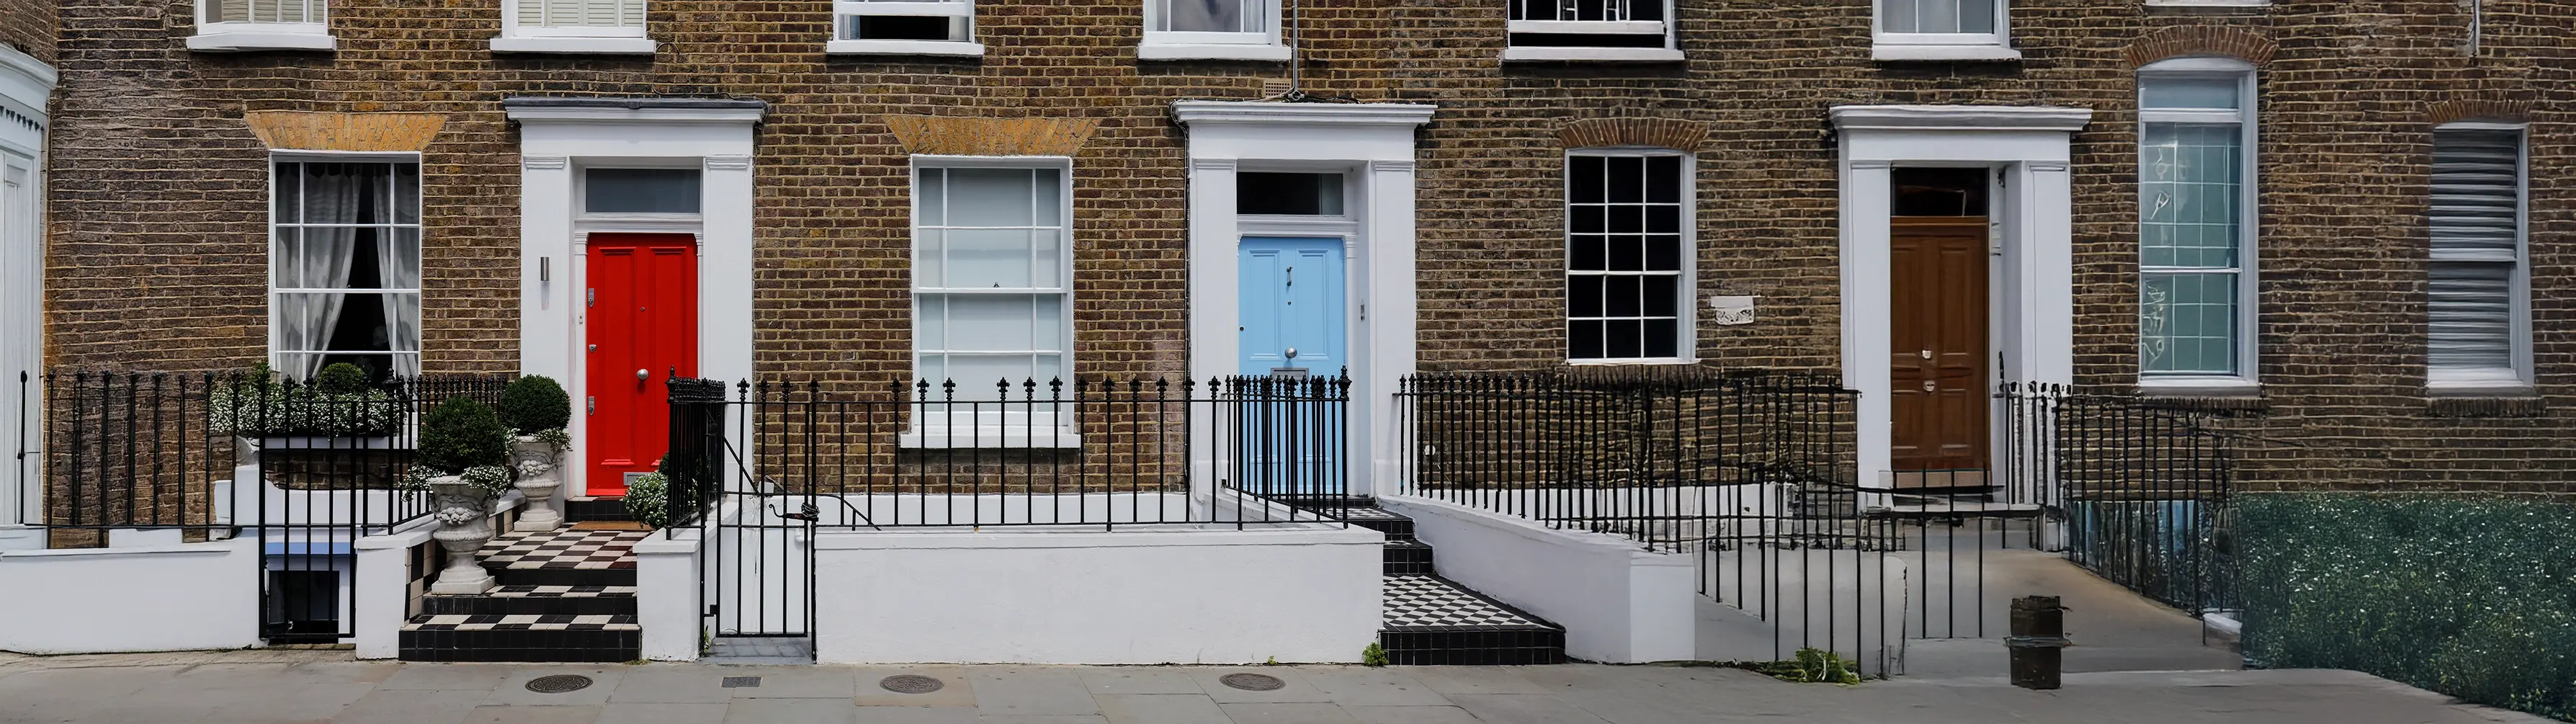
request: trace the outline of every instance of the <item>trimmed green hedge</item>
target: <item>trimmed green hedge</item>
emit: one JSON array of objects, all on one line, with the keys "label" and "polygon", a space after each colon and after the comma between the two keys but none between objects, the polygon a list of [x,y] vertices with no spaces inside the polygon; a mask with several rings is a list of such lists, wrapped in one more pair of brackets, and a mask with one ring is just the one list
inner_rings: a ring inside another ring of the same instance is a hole
[{"label": "trimmed green hedge", "polygon": [[2249,664],[2270,668],[2342,668],[2358,670],[2483,704],[2576,721],[2576,501],[2533,496],[2339,493],[2239,494],[2237,532],[2242,558],[2244,649]]}]

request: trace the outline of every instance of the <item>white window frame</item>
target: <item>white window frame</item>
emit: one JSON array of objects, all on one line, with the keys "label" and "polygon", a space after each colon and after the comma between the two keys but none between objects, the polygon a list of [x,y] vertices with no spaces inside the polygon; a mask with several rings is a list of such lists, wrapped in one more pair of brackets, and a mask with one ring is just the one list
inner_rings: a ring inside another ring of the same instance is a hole
[{"label": "white window frame", "polygon": [[[2427,389],[2433,396],[2519,395],[2533,392],[2534,370],[2530,283],[2530,137],[2527,124],[2472,121],[2462,121],[2438,125],[2434,131],[2502,131],[2516,134],[2516,242],[2511,261],[2514,265],[2510,285],[2509,357],[2510,369],[2440,368],[2427,363]],[[2498,262],[2504,259],[2463,257],[2446,260],[2428,249],[2428,261],[2473,261]]]},{"label": "white window frame", "polygon": [[614,26],[533,26],[520,23],[521,6],[527,2],[546,2],[554,0],[501,0],[502,34],[490,40],[493,52],[596,54],[648,54],[657,51],[657,43],[646,36],[651,0],[642,0],[642,12],[630,24]]},{"label": "white window frame", "polygon": [[[986,50],[978,39],[975,0],[836,0],[832,3],[831,38],[826,44],[825,53],[835,55],[890,55],[980,57]],[[963,40],[912,40],[860,39],[843,37],[849,17],[855,15],[900,15],[942,17],[964,20],[966,29]]]},{"label": "white window frame", "polygon": [[1887,0],[1873,0],[1870,22],[1873,60],[1882,61],[1999,61],[2020,59],[2021,53],[2011,47],[2009,28],[2011,0],[1995,0],[1992,33],[1898,33],[1884,31]]},{"label": "white window frame", "polygon": [[223,21],[218,18],[220,0],[195,0],[195,33],[186,41],[189,50],[214,52],[270,50],[335,50],[336,42],[328,27],[329,15],[328,0],[306,0],[308,22]]},{"label": "white window frame", "polygon": [[1152,29],[1162,24],[1164,9],[1171,0],[1142,0],[1145,30],[1138,50],[1139,60],[1221,60],[1285,62],[1291,59],[1294,51],[1283,43],[1283,0],[1235,0],[1259,7],[1251,12],[1263,20],[1264,32],[1161,31]]},{"label": "white window frame", "polygon": [[[1507,6],[1506,46],[1501,59],[1507,62],[1525,61],[1532,62],[1600,61],[1607,62],[1664,62],[1684,60],[1684,54],[1678,47],[1674,32],[1676,4],[1670,0],[1633,0],[1661,5],[1663,21],[1607,20],[1508,19],[1509,11],[1519,8],[1517,4]],[[1662,44],[1656,47],[1576,46],[1513,46],[1507,40],[1513,34],[1549,34],[1617,36],[1651,35],[1660,36]]]},{"label": "white window frame", "polygon": [[[1056,284],[1064,298],[1058,309],[1062,348],[1059,352],[1067,402],[1062,410],[1048,410],[1045,399],[1054,394],[1047,380],[1037,381],[1038,404],[981,402],[999,407],[990,424],[975,403],[958,402],[975,418],[966,424],[955,424],[942,405],[944,380],[931,380],[930,404],[914,409],[911,427],[899,436],[899,446],[921,448],[977,447],[982,448],[1080,448],[1079,420],[1071,404],[1078,366],[1073,313],[1077,295],[1074,287],[1073,166],[1070,156],[966,156],[918,154],[911,156],[908,183],[912,240],[906,244],[907,278],[912,324],[910,382],[904,386],[907,401],[917,401],[921,351],[920,296],[924,288],[913,274],[912,263],[923,218],[919,207],[921,171],[928,169],[1000,168],[1005,169],[1053,169],[1059,172],[1060,227]],[[1001,289],[1005,293],[1043,293],[1032,289]],[[971,385],[961,382],[957,390],[963,399]],[[980,385],[973,385],[974,395],[984,391]],[[1013,393],[1022,391],[1015,381]]]},{"label": "white window frame", "polygon": [[[2138,387],[2152,394],[2229,396],[2259,392],[2259,218],[2259,130],[2255,66],[2242,60],[2214,57],[2189,57],[2162,61],[2141,67],[2135,75],[2138,87],[2133,97],[2140,106],[2137,135],[2142,140],[2148,123],[2234,123],[2239,129],[2240,156],[2239,223],[2235,351],[2238,374],[2228,375],[2182,373],[2156,374],[2145,371],[2142,351],[2134,357],[2140,362]],[[2214,79],[2233,79],[2237,84],[2239,109],[2231,110],[2150,110],[2143,107],[2144,87],[2153,79]],[[2208,271],[2200,268],[2149,267],[2140,263],[2138,281],[2143,290],[2145,274],[2163,271]],[[2142,192],[2145,182],[2146,147],[2141,143],[2134,158],[2142,166],[2137,183]],[[2143,217],[2135,226],[2143,252]]]},{"label": "white window frame", "polygon": [[[331,354],[331,350],[283,350],[279,348],[279,311],[282,295],[304,293],[380,294],[393,293],[410,293],[422,299],[425,322],[426,296],[420,287],[404,288],[384,287],[365,289],[279,288],[276,273],[277,231],[282,225],[276,216],[278,187],[277,165],[283,163],[360,163],[421,165],[412,224],[388,223],[377,226],[389,230],[405,227],[419,229],[423,281],[427,275],[425,200],[427,195],[426,170],[419,153],[341,152],[319,151],[277,151],[268,158],[268,190],[264,212],[268,229],[264,260],[268,330],[265,358],[272,367],[283,369],[286,354]],[[383,352],[382,356],[397,358],[407,354],[419,360],[426,349],[417,349],[412,352]],[[421,338],[415,346],[425,348],[426,333],[422,324]],[[337,352],[341,354],[380,354],[368,352]],[[300,228],[303,224],[285,224]]]},{"label": "white window frame", "polygon": [[[1569,149],[1564,155],[1560,178],[1560,210],[1564,231],[1561,239],[1567,284],[1577,273],[1572,267],[1575,238],[1572,192],[1572,160],[1577,157],[1676,157],[1680,159],[1680,268],[1676,285],[1675,356],[1666,357],[1604,358],[1577,359],[1566,353],[1568,365],[1626,365],[1693,364],[1698,362],[1696,312],[1699,297],[1697,285],[1696,207],[1697,201],[1695,154],[1682,150],[1658,147],[1619,146]],[[1571,338],[1572,307],[1569,299],[1557,316],[1561,323],[1568,325],[1567,334]]]}]

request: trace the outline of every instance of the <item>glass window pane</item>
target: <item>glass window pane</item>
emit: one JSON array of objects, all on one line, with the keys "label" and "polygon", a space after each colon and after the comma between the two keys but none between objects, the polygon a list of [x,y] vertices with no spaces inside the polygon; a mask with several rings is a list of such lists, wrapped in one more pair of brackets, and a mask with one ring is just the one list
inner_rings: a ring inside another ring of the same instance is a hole
[{"label": "glass window pane", "polygon": [[272,252],[273,284],[274,288],[303,288],[301,230],[293,228],[279,228],[274,230],[274,243]]},{"label": "glass window pane", "polygon": [[386,166],[381,164],[329,163],[305,163],[301,191],[303,224],[341,224],[386,223]]},{"label": "glass window pane", "polygon": [[301,181],[303,172],[301,163],[278,163],[274,171],[275,185],[273,193],[276,208],[273,213],[274,223],[297,223],[301,221],[300,216]]},{"label": "glass window pane", "polygon": [[1602,297],[1603,284],[1602,277],[1595,275],[1578,275],[1569,277],[1568,298],[1569,317],[1578,318],[1596,318],[1601,316],[1603,308]]},{"label": "glass window pane", "polygon": [[1063,299],[1061,295],[1050,294],[1032,296],[1032,332],[1028,348],[1034,350],[1060,350],[1065,348],[1062,323]]},{"label": "glass window pane", "polygon": [[1918,0],[1919,10],[1917,16],[1917,32],[1928,33],[1959,33],[1959,8],[1960,0]]},{"label": "glass window pane", "polygon": [[1598,156],[1571,156],[1568,165],[1568,202],[1573,203],[1601,203],[1604,197],[1605,158]]},{"label": "glass window pane", "polygon": [[590,213],[701,213],[701,172],[696,169],[632,169],[600,168],[585,171],[584,210]]},{"label": "glass window pane", "polygon": [[1571,240],[1572,250],[1569,261],[1569,268],[1573,270],[1586,271],[1601,271],[1607,269],[1606,237],[1595,235],[1578,235]]},{"label": "glass window pane", "polygon": [[1660,155],[1648,157],[1646,161],[1647,169],[1648,201],[1659,203],[1678,203],[1681,199],[1681,189],[1684,185],[1681,170],[1681,160],[1679,156]]},{"label": "glass window pane", "polygon": [[416,164],[397,164],[392,167],[393,194],[392,199],[394,223],[402,224],[419,224],[420,190],[420,166]]},{"label": "glass window pane", "polygon": [[1008,228],[1004,229],[948,229],[945,236],[948,247],[945,287],[1024,288],[1032,285],[1030,232],[1024,229]]},{"label": "glass window pane", "polygon": [[406,289],[418,289],[421,285],[421,230],[417,228],[396,228],[392,234],[393,241],[379,258],[380,269],[379,278],[385,288]]},{"label": "glass window pane", "polygon": [[2240,242],[2241,161],[2237,128],[2231,125],[2149,123],[2143,126],[2141,140],[2141,263],[2150,266],[2232,268],[2237,264]]},{"label": "glass window pane", "polygon": [[1604,321],[1576,320],[1568,322],[1568,359],[1598,359],[1603,357]]},{"label": "glass window pane", "polygon": [[1644,165],[1642,158],[1631,156],[1614,156],[1606,159],[1607,201],[1615,203],[1638,203],[1643,201]]},{"label": "glass window pane", "polygon": [[1035,288],[1062,288],[1064,283],[1060,259],[1062,245],[1061,236],[1063,232],[1057,229],[1038,229],[1030,232],[1032,253],[1032,270],[1028,286]]},{"label": "glass window pane", "polygon": [[944,225],[944,195],[945,177],[942,169],[920,169],[920,177],[916,187],[915,210],[919,225]]},{"label": "glass window pane", "polygon": [[1033,218],[1032,171],[1027,169],[954,168],[948,170],[948,226],[1030,226]]},{"label": "glass window pane", "polygon": [[1570,230],[1574,233],[1599,233],[1605,230],[1605,207],[1593,205],[1578,205],[1571,208],[1571,217]]},{"label": "glass window pane", "polygon": [[1645,226],[1647,231],[1658,233],[1679,233],[1681,224],[1681,206],[1676,205],[1651,205],[1644,207]]},{"label": "glass window pane", "polygon": [[1995,0],[1958,0],[1959,33],[1994,33],[1995,8],[1994,4]]},{"label": "glass window pane", "polygon": [[1683,268],[1680,239],[1679,235],[1651,235],[1646,238],[1646,259],[1644,269],[1648,271],[1678,271]]},{"label": "glass window pane", "polygon": [[1893,33],[1908,33],[1917,32],[1917,5],[1915,0],[1880,0],[1880,25],[1882,32]]},{"label": "glass window pane", "polygon": [[1627,275],[1617,275],[1604,277],[1604,298],[1606,317],[1631,317],[1640,316],[1642,297],[1640,277]]},{"label": "glass window pane", "polygon": [[2240,79],[2231,77],[2209,78],[2148,77],[2140,77],[2141,107],[2153,109],[2237,109],[2241,107]]},{"label": "glass window pane", "polygon": [[1167,30],[1182,32],[1264,32],[1247,9],[1258,9],[1257,0],[1162,0],[1167,3],[1163,18]]},{"label": "glass window pane", "polygon": [[916,348],[922,350],[947,350],[946,295],[932,294],[916,295]]},{"label": "glass window pane", "polygon": [[1678,310],[1677,298],[1679,277],[1659,275],[1642,278],[1644,299],[1642,311],[1642,316],[1677,316]]},{"label": "glass window pane", "polygon": [[2185,273],[2181,274],[2143,274],[2140,305],[2140,349],[2142,370],[2148,373],[2238,374],[2236,359],[2237,290],[2234,273]]},{"label": "glass window pane", "polygon": [[1641,271],[1645,269],[1644,237],[1640,235],[1613,235],[1608,238],[1608,269],[1612,271]]},{"label": "glass window pane", "polygon": [[1026,295],[949,295],[946,301],[948,327],[946,351],[1023,351],[1032,349],[1033,335],[1036,324],[1031,297]]},{"label": "glass window pane", "polygon": [[1237,211],[1242,214],[1305,215],[1339,215],[1343,213],[1343,175],[1336,173],[1267,173],[1247,172],[1238,174]]},{"label": "glass window pane", "polygon": [[1045,227],[1061,226],[1063,222],[1061,171],[1051,168],[1041,168],[1032,171],[1033,203],[1031,225]]},{"label": "glass window pane", "polygon": [[1642,343],[1643,327],[1642,322],[1635,320],[1611,320],[1604,323],[1604,353],[1607,358],[1635,358],[1644,356]]},{"label": "glass window pane", "polygon": [[1639,205],[1613,205],[1604,208],[1609,231],[1613,233],[1636,233],[1644,230],[1647,207]]},{"label": "glass window pane", "polygon": [[948,373],[957,384],[956,399],[995,400],[999,390],[997,383],[1006,382],[1015,388],[1033,375],[1032,360],[1028,355],[948,355]]},{"label": "glass window pane", "polygon": [[1665,358],[1677,357],[1679,344],[1678,325],[1676,320],[1663,319],[1644,321],[1644,348],[1642,357]]},{"label": "glass window pane", "polygon": [[939,229],[925,228],[915,230],[915,246],[913,284],[917,287],[947,287],[942,240],[945,232]]}]

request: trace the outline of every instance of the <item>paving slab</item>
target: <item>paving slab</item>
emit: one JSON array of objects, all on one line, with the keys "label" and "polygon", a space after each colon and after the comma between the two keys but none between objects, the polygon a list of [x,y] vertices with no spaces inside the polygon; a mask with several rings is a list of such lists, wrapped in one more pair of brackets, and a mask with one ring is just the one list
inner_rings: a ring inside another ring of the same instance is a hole
[{"label": "paving slab", "polygon": [[1196,724],[1225,721],[1226,716],[1212,699],[1194,691],[1186,694],[1095,694],[1094,698],[1109,724]]},{"label": "paving slab", "polygon": [[1098,715],[996,715],[986,714],[979,719],[979,724],[1106,724],[1106,720]]},{"label": "paving slab", "polygon": [[597,705],[529,706],[488,705],[474,709],[465,720],[465,724],[591,724],[601,721],[604,707]]},{"label": "paving slab", "polygon": [[1165,667],[1095,667],[1080,669],[1079,675],[1093,695],[1162,694],[1204,694],[1187,670]]},{"label": "paving slab", "polygon": [[858,722],[856,709],[844,698],[766,698],[736,700],[729,705],[723,724],[854,724]]},{"label": "paving slab", "polygon": [[721,724],[727,715],[728,703],[682,702],[665,703],[619,702],[613,700],[603,708],[599,721],[605,724]]},{"label": "paving slab", "polygon": [[908,707],[862,706],[855,709],[855,720],[860,724],[979,724],[979,716],[976,710],[970,707]]},{"label": "paving slab", "polygon": [[1337,705],[1329,703],[1303,702],[1280,702],[1276,703],[1234,703],[1220,705],[1224,714],[1236,724],[1357,724],[1357,720]]},{"label": "paving slab", "polygon": [[1379,668],[1350,667],[1346,668],[1316,668],[1302,671],[1307,680],[1326,693],[1332,702],[1344,706],[1438,706],[1451,704],[1446,698],[1415,679],[1400,672]]},{"label": "paving slab", "polygon": [[1462,708],[1454,706],[1344,706],[1344,710],[1362,724],[1482,724],[1474,716]]},{"label": "paving slab", "polygon": [[1067,667],[993,667],[970,669],[966,677],[973,684],[975,705],[984,715],[1095,715],[1100,712],[1086,684],[1074,668]]},{"label": "paving slab", "polygon": [[[1198,683],[1204,693],[1218,703],[1306,703],[1331,702],[1330,696],[1307,680],[1298,669],[1287,667],[1228,667],[1224,668],[1194,668],[1189,670],[1191,678]],[[1237,689],[1222,683],[1223,676],[1234,673],[1251,673],[1272,676],[1282,681],[1283,686],[1279,689],[1264,691]]]},{"label": "paving slab", "polygon": [[1525,667],[1475,666],[1414,666],[1410,667],[1387,667],[1391,670],[1403,674],[1441,694],[1550,694],[1552,689],[1523,678],[1518,670]]},{"label": "paving slab", "polygon": [[336,724],[456,724],[464,720],[489,694],[483,690],[392,690],[378,689],[345,707],[332,721]]},{"label": "paving slab", "polygon": [[401,669],[378,686],[382,689],[409,689],[442,690],[477,689],[488,690],[496,688],[507,678],[526,667],[506,664],[468,664],[412,663],[401,665]]},{"label": "paving slab", "polygon": [[1604,720],[1551,695],[1537,694],[1454,694],[1450,699],[1481,721],[1491,724],[1604,724]]},{"label": "paving slab", "polygon": [[702,703],[723,704],[733,700],[736,690],[723,687],[723,679],[736,674],[727,669],[698,666],[666,666],[646,665],[629,667],[607,699],[607,703]]},{"label": "paving slab", "polygon": [[838,699],[845,705],[858,693],[858,677],[853,670],[841,667],[793,666],[723,666],[708,669],[724,676],[756,676],[761,678],[759,686],[726,689],[737,700],[783,698]]}]

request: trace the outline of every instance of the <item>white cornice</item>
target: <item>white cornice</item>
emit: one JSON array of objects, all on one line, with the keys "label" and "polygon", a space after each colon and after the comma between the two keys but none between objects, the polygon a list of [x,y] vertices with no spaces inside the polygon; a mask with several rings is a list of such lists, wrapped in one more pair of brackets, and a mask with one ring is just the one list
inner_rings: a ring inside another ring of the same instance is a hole
[{"label": "white cornice", "polygon": [[1839,130],[2019,130],[2073,132],[2088,124],[2092,111],[2083,108],[2031,106],[1931,105],[1877,105],[1873,106],[1835,106],[1829,112],[1832,125]]},{"label": "white cornice", "polygon": [[1178,121],[1192,125],[1342,125],[1417,126],[1429,121],[1437,107],[1425,104],[1351,103],[1304,103],[1184,100],[1173,102],[1172,107]]},{"label": "white cornice", "polygon": [[0,45],[0,96],[30,108],[41,117],[47,108],[47,100],[59,81],[59,75],[52,67],[24,53],[5,45]]},{"label": "white cornice", "polygon": [[508,119],[522,123],[640,123],[663,124],[686,123],[724,124],[749,124],[761,121],[767,106],[757,101],[640,98],[636,99],[583,98],[577,99],[513,99],[505,99],[504,108]]}]

